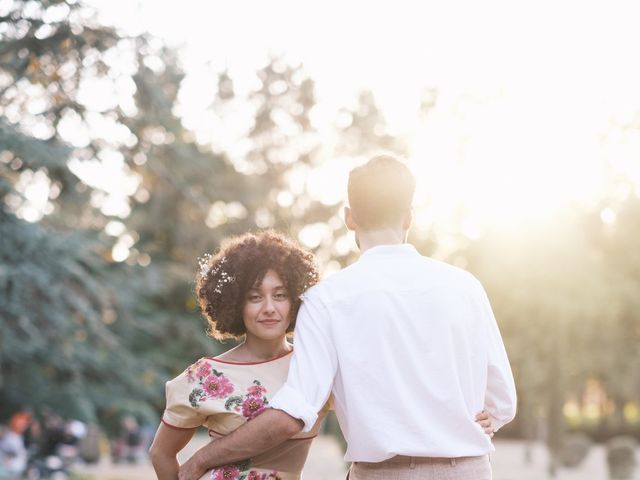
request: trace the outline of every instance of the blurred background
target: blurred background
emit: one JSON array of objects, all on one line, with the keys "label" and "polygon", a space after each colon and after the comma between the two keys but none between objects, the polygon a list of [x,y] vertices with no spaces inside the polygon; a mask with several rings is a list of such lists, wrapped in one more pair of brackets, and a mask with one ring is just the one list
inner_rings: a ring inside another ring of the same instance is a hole
[{"label": "blurred background", "polygon": [[31,444],[56,431],[52,449],[65,442],[90,463],[111,452],[112,461],[146,461],[146,443],[154,432],[164,405],[164,384],[196,359],[228,349],[207,336],[192,293],[198,257],[215,250],[226,236],[269,227],[286,232],[315,253],[324,277],[357,259],[357,250],[341,219],[348,171],[381,151],[404,157],[416,174],[415,222],[409,239],[422,253],[469,270],[481,280],[489,294],[509,354],[519,393],[519,415],[497,435],[516,452],[499,478],[545,478],[581,472],[576,478],[606,478],[607,473],[583,474],[593,456],[620,466],[615,478],[630,478],[640,430],[640,92],[638,8],[633,3],[577,2],[414,4],[410,2],[350,3],[79,0],[0,0],[0,421],[2,442],[18,431]]}]

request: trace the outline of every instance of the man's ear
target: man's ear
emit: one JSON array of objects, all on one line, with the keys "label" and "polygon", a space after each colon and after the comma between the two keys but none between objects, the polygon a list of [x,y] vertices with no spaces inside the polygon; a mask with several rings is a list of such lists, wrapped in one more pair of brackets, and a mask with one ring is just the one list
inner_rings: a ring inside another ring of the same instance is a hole
[{"label": "man's ear", "polygon": [[344,218],[345,224],[348,230],[355,230],[357,227],[357,225],[353,218],[352,212],[350,208],[351,207],[345,206],[344,209]]},{"label": "man's ear", "polygon": [[402,226],[403,230],[408,230],[411,228],[413,216],[411,207],[405,213],[403,217],[403,221]]}]

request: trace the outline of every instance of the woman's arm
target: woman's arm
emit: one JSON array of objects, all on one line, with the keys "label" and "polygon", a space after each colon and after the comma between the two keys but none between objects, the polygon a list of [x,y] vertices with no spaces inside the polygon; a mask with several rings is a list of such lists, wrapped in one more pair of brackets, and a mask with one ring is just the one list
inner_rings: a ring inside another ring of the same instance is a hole
[{"label": "woman's arm", "polygon": [[179,464],[176,457],[178,453],[184,448],[194,435],[196,428],[190,429],[186,429],[170,427],[161,422],[149,451],[150,458],[158,479],[159,480],[177,480],[178,476]]},{"label": "woman's arm", "polygon": [[483,429],[485,433],[490,437],[494,437],[494,431],[491,418],[487,412],[484,410],[476,415],[475,420]]}]

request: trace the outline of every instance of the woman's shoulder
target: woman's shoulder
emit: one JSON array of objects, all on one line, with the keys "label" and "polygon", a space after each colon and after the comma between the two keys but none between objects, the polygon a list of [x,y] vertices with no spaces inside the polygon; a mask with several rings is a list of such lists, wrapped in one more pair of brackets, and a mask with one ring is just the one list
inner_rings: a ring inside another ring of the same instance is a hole
[{"label": "woman's shoulder", "polygon": [[176,388],[182,385],[187,386],[191,384],[196,384],[201,383],[207,378],[212,376],[217,377],[225,376],[221,370],[221,365],[217,363],[213,357],[201,357],[193,363],[189,365],[178,375],[167,382],[167,387],[172,387]]},{"label": "woman's shoulder", "polygon": [[292,351],[268,360],[259,362],[242,361],[243,357],[228,352],[214,357],[205,356],[200,358],[181,372],[178,376],[167,382],[167,391],[181,391],[187,389],[196,396],[200,394],[213,399],[221,399],[252,386],[256,381],[260,384],[264,382],[272,386],[276,383],[284,381],[287,373]]},{"label": "woman's shoulder", "polygon": [[208,357],[203,357],[198,360],[189,366],[175,378],[167,382],[166,387],[166,393],[168,401],[174,399],[178,403],[188,403],[195,408],[199,408],[204,401],[209,400],[224,399],[233,394],[236,388],[234,379],[230,378],[227,372],[221,369]]}]

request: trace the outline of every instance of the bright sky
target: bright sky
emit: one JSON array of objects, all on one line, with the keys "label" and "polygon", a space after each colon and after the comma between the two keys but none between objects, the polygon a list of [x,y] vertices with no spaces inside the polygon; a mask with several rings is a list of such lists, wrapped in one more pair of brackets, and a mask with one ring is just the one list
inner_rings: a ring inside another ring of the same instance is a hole
[{"label": "bright sky", "polygon": [[[637,129],[626,130],[621,127],[638,122],[640,107],[640,65],[637,61],[637,47],[640,43],[640,5],[634,2],[594,1],[495,2],[337,1],[312,2],[299,0],[218,2],[210,0],[92,0],[106,20],[134,33],[146,30],[184,48],[183,60],[189,88],[182,95],[185,122],[197,129],[203,121],[203,98],[211,94],[211,72],[228,68],[239,90],[250,88],[255,70],[262,65],[269,52],[283,53],[291,61],[302,61],[306,71],[316,81],[320,112],[329,119],[336,108],[352,104],[358,89],[372,88],[394,132],[409,136],[411,143],[410,161],[419,181],[418,207],[418,226],[447,221],[460,204],[468,211],[467,231],[472,238],[487,224],[514,224],[547,215],[571,201],[595,202],[605,193],[605,159],[640,186],[640,136]],[[334,189],[334,197],[344,190],[328,158],[326,167],[317,175],[315,188]],[[436,108],[423,118],[417,112],[425,87],[438,90]]]}]

